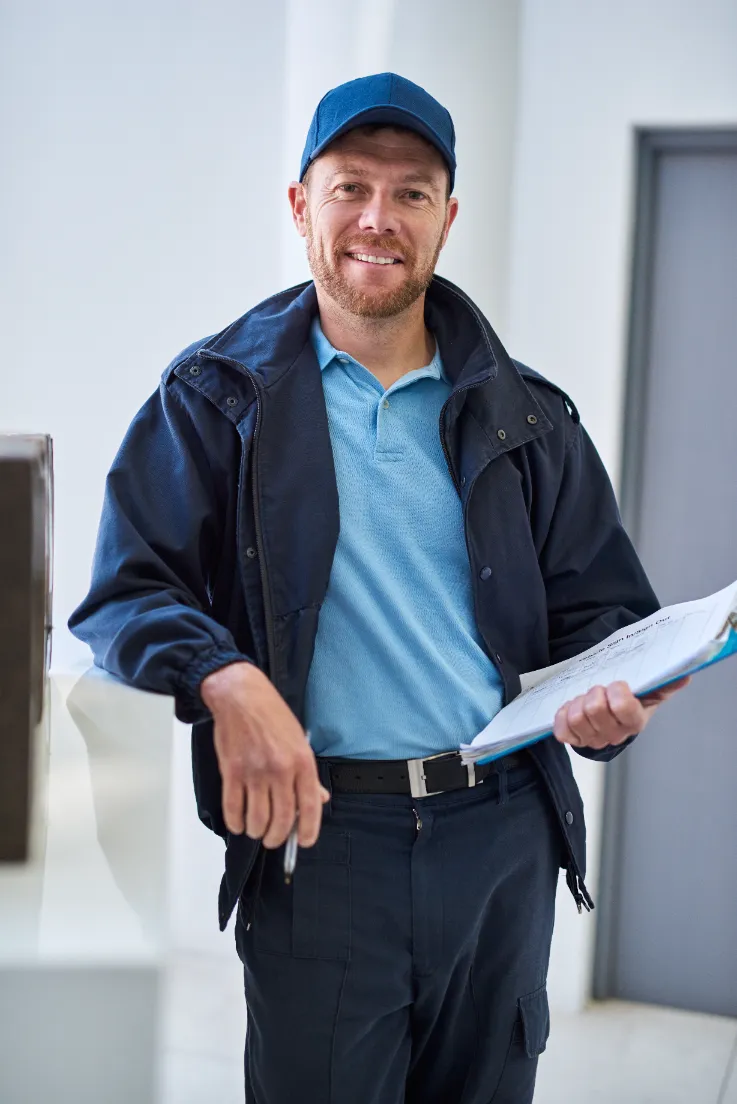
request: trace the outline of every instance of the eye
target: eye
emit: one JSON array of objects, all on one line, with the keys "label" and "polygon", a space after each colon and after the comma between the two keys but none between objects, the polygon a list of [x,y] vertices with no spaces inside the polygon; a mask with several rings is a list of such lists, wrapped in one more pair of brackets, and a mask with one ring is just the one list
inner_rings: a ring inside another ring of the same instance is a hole
[{"label": "eye", "polygon": [[[358,189],[358,185],[354,183],[346,183],[338,185],[338,190],[343,189]],[[349,193],[352,194],[354,193]]]},{"label": "eye", "polygon": [[416,190],[412,190],[406,193],[412,199],[417,199],[422,200],[427,198],[426,194]]}]

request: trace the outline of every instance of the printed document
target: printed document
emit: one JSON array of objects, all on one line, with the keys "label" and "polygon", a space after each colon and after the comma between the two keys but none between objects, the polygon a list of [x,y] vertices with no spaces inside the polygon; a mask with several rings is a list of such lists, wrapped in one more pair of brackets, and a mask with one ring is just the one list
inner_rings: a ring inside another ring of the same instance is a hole
[{"label": "printed document", "polygon": [[626,681],[635,695],[642,696],[677,679],[737,653],[737,581],[708,597],[665,607],[650,616],[620,630],[581,654],[551,666],[521,675],[521,693],[508,705],[468,744],[460,745],[464,762],[485,762],[535,742],[552,733],[555,714],[562,705],[598,685],[606,686],[615,681]]}]

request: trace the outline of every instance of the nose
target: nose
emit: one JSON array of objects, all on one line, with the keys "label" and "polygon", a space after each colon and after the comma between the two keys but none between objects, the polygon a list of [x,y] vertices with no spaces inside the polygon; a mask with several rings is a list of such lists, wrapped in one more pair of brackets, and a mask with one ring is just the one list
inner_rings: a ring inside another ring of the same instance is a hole
[{"label": "nose", "polygon": [[400,228],[400,223],[397,211],[390,197],[386,192],[376,189],[365,201],[359,220],[359,229],[369,231],[382,235],[398,235]]}]

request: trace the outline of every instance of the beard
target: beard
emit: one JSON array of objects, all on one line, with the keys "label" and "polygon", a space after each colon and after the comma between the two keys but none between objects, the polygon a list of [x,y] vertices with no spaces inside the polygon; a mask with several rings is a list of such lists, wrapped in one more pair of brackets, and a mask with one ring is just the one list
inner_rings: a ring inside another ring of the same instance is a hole
[{"label": "beard", "polygon": [[[305,210],[307,259],[314,279],[339,306],[350,313],[365,318],[379,319],[392,317],[405,311],[420,298],[431,282],[442,246],[442,234],[437,243],[429,260],[423,261],[388,238],[378,238],[369,243],[357,243],[353,240],[337,241],[330,252],[316,241],[309,211]],[[346,276],[342,266],[349,245],[353,251],[370,253],[372,247],[401,253],[404,259],[402,266],[405,278],[399,286],[390,288],[360,288]]]}]

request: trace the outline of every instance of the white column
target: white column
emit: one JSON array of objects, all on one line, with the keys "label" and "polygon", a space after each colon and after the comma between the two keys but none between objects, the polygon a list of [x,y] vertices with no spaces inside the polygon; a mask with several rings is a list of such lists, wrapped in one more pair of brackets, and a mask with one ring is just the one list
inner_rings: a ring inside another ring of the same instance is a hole
[{"label": "white column", "polygon": [[[456,129],[458,166],[455,192],[460,204],[459,215],[438,264],[438,272],[468,290],[503,336],[506,325],[507,283],[513,137],[515,116],[518,0],[470,0],[454,7],[443,0],[390,0],[351,8],[332,0],[291,0],[287,9],[286,82],[284,141],[284,186],[297,177],[301,155],[312,114],[321,97],[333,86],[360,76],[386,71],[395,71],[425,88],[450,111]],[[285,194],[282,254],[282,283],[287,286],[310,278],[302,241],[291,223]]]},{"label": "white column", "polygon": [[283,157],[282,284],[286,287],[311,277],[305,254],[305,243],[294,228],[287,201],[287,185],[298,178],[302,152],[313,113],[325,93],[335,86],[358,77],[388,70],[396,0],[378,0],[370,5],[347,5],[339,0],[287,0],[285,28],[285,113],[283,133]]}]

